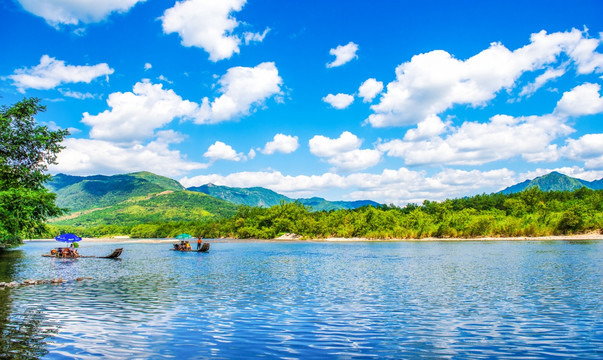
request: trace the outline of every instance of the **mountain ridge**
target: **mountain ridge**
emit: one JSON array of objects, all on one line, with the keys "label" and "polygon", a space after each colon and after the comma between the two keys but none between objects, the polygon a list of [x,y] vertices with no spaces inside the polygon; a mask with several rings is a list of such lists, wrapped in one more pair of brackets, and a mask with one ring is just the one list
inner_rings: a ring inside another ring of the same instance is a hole
[{"label": "mountain ridge", "polygon": [[187,190],[201,192],[240,205],[266,207],[278,205],[283,201],[287,203],[297,201],[306,206],[311,206],[313,211],[327,211],[341,209],[354,209],[359,207],[368,205],[376,207],[381,205],[373,200],[339,201],[330,201],[320,197],[304,198],[291,198],[276,192],[272,190],[261,187],[242,188],[217,185],[209,183],[196,187],[188,187]]},{"label": "mountain ridge", "polygon": [[543,191],[574,191],[584,187],[594,190],[599,190],[603,189],[603,179],[591,181],[584,180],[576,178],[554,171],[553,171],[547,174],[542,175],[530,180],[530,179],[524,181],[508,187],[498,192],[504,194],[510,194],[533,188],[538,188]]}]

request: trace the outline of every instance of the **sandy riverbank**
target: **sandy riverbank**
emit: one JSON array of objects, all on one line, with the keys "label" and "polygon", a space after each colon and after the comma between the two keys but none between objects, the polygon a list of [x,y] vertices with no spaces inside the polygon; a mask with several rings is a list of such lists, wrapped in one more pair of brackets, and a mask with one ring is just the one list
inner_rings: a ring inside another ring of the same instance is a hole
[{"label": "sandy riverbank", "polygon": [[[603,240],[603,234],[599,233],[589,233],[587,234],[567,235],[532,237],[490,237],[468,238],[433,238],[411,239],[379,239],[357,238],[338,238],[316,239],[306,239],[302,240],[297,237],[285,236],[275,239],[265,240],[267,239],[204,239],[204,241],[219,242],[273,242],[277,241],[288,242],[297,242],[301,241],[306,242],[365,242],[376,241],[399,242],[412,242],[473,241],[568,241],[591,240]],[[174,243],[180,240],[167,238],[165,239],[141,239],[119,238],[83,238],[82,241],[89,242],[114,243]],[[43,242],[54,242],[54,239],[35,239],[31,240],[25,240],[25,242],[32,242],[36,241]],[[191,239],[194,243],[197,239]]]}]

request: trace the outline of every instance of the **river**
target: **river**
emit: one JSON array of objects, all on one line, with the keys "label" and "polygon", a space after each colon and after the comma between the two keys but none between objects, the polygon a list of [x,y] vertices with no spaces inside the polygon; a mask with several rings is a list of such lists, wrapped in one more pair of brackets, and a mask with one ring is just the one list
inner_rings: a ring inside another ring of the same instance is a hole
[{"label": "river", "polygon": [[322,358],[345,359],[460,358],[603,359],[603,241],[334,242],[213,242],[209,253],[182,253],[169,251],[171,244],[129,243],[81,243],[78,252],[84,255],[106,255],[117,247],[125,248],[120,260],[42,258],[55,244],[47,242],[30,242],[15,250],[0,252],[0,281],[62,278],[66,283],[25,286],[0,290],[0,349],[6,358],[89,359],[93,358],[122,359],[223,359],[259,357],[297,359]]}]

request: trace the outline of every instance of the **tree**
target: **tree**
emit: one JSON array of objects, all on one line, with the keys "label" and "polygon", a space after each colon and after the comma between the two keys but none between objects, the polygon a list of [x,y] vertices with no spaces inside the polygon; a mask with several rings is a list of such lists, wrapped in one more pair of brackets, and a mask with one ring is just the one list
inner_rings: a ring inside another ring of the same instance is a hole
[{"label": "tree", "polygon": [[48,191],[44,186],[45,182],[51,179],[51,175],[46,173],[48,165],[56,163],[57,154],[64,148],[61,143],[69,133],[66,129],[53,131],[46,126],[41,126],[36,123],[35,116],[40,112],[46,111],[39,98],[29,98],[19,102],[10,107],[2,106],[0,110],[0,245],[17,245],[23,237],[40,234],[45,230],[45,219],[63,214],[64,210],[56,206],[55,201],[56,195]]}]

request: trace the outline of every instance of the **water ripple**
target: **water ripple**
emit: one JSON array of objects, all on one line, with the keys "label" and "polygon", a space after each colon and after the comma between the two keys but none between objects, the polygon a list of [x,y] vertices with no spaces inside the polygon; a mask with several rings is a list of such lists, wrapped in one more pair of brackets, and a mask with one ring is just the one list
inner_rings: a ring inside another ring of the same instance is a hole
[{"label": "water ripple", "polygon": [[[603,357],[603,244],[599,242],[573,243],[559,242],[365,243],[214,243],[209,254],[172,253],[165,244],[124,244],[123,261],[93,259],[63,260],[40,257],[52,244],[32,242],[19,251],[10,274],[13,280],[63,278],[67,283],[0,290],[1,344],[7,357],[24,358],[82,359],[103,358],[171,359],[202,358],[222,359],[256,357],[292,359],[321,358],[423,358],[530,359],[569,358],[594,359]],[[110,252],[112,244],[83,244],[79,252],[100,255]],[[92,277],[82,282],[73,281],[78,277]]]}]

